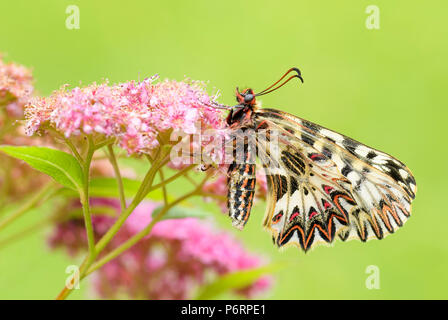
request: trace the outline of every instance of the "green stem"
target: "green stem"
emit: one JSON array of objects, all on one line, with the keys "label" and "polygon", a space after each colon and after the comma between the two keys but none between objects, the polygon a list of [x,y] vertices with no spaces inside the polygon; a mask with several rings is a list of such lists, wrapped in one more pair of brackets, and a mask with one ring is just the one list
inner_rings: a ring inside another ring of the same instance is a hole
[{"label": "green stem", "polygon": [[99,241],[96,246],[97,252],[101,252],[112,239],[124,223],[129,216],[133,211],[140,203],[144,198],[153,181],[158,170],[158,164],[157,159],[153,165],[148,171],[143,180],[138,191],[130,205],[123,211],[117,219],[114,224],[107,232]]},{"label": "green stem", "polygon": [[171,203],[165,205],[163,208],[152,220],[145,228],[118,247],[113,250],[108,254],[90,267],[85,274],[81,276],[81,279],[100,268],[105,264],[118,256],[125,251],[130,248],[143,238],[149,234],[156,223],[161,220],[166,213],[173,207],[183,201],[193,196],[202,195],[202,188],[203,186],[210,176],[208,173],[205,178],[201,182],[194,190],[180,197]]},{"label": "green stem", "polygon": [[[103,250],[112,239],[119,230],[129,216],[142,200],[146,195],[145,190],[148,189],[147,185],[151,186],[155,176],[159,168],[158,161],[161,161],[157,159],[148,171],[143,180],[140,186],[138,191],[130,205],[123,211],[112,226],[106,233],[98,242],[95,247],[95,257]],[[94,259],[90,254],[83,260],[79,270],[80,280],[84,277],[88,267],[93,263]],[[59,300],[63,300],[71,293],[72,289],[69,289],[66,285],[62,290],[55,299]],[[70,280],[70,283],[74,284],[75,279],[73,276]],[[160,147],[157,153],[156,159],[159,154],[160,154]]]},{"label": "green stem", "polygon": [[[170,152],[171,146],[162,146],[158,149],[151,167],[148,171],[143,180],[138,191],[130,205],[123,211],[117,219],[114,224],[98,242],[95,247],[95,256],[88,255],[84,260],[80,267],[80,279],[83,279],[86,275],[88,269],[92,264],[97,255],[104,250],[107,245],[117,233],[128,217],[152,189],[152,184],[156,174],[160,169],[162,165],[166,163],[166,159]],[[55,299],[61,300],[65,298],[73,291],[66,286],[62,290]],[[159,214],[155,219],[155,221],[161,220],[162,215]],[[70,279],[73,284],[75,278]]]},{"label": "green stem", "polygon": [[96,143],[95,148],[95,150],[97,150],[105,146],[113,144],[115,142],[115,138],[108,138],[100,142]]},{"label": "green stem", "polygon": [[185,174],[185,178],[193,185],[196,186],[197,184],[197,182],[187,174]]},{"label": "green stem", "polygon": [[122,253],[127,250],[133,246],[150,233],[154,225],[161,220],[166,213],[174,206],[190,197],[198,194],[196,188],[193,192],[188,193],[169,204],[165,205],[163,209],[159,212],[145,228],[118,247],[116,248],[89,268],[82,278],[83,278],[101,267],[118,256]]},{"label": "green stem", "polygon": [[[168,203],[168,198],[166,185],[165,183],[162,187],[163,198],[164,200],[164,205],[167,205]],[[162,182],[165,180],[164,177],[163,168],[160,168],[159,172],[160,178]]]},{"label": "green stem", "polygon": [[81,165],[83,165],[84,160],[82,158],[77,149],[71,140],[67,138],[61,133],[55,129],[54,129],[50,127],[46,130],[48,130],[64,141],[67,146],[68,146],[72,153],[80,164]]},{"label": "green stem", "polygon": [[82,165],[84,161],[73,143],[68,139],[64,137],[64,140],[67,145],[70,149],[75,157],[81,165]]},{"label": "green stem", "polygon": [[94,151],[95,151],[92,137],[88,135],[88,148],[85,160],[81,163],[84,175],[84,187],[80,193],[80,200],[82,205],[85,224],[88,241],[89,255],[89,260],[94,260],[96,256],[94,232],[93,227],[89,199],[90,170],[90,166],[92,159]]},{"label": "green stem", "polygon": [[118,185],[120,202],[122,212],[126,207],[126,201],[123,184],[121,173],[119,168],[113,148],[113,147],[110,143],[108,146],[107,144],[108,154],[109,160],[113,168]]},{"label": "green stem", "polygon": [[185,176],[185,174],[193,168],[195,167],[195,165],[191,165],[183,169],[169,178],[165,180],[160,183],[155,185],[150,188],[150,192],[160,188],[176,179],[181,176]]},{"label": "green stem", "polygon": [[[80,164],[83,170],[84,176],[84,188],[80,192],[80,199],[82,206],[83,213],[87,236],[89,253],[82,263],[79,270],[81,275],[84,274],[88,267],[93,263],[100,251],[96,250],[93,226],[92,222],[91,211],[89,200],[90,169],[91,162],[95,151],[97,148],[91,136],[87,136],[88,144],[87,148],[86,159]],[[56,298],[59,300],[64,299],[71,293],[72,289],[69,289],[66,285]],[[70,280],[73,285],[75,279],[73,276]]]}]

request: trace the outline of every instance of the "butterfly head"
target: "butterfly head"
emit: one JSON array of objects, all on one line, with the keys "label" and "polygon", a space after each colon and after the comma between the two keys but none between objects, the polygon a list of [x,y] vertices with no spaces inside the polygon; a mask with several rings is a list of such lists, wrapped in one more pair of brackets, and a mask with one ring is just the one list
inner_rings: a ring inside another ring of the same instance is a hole
[{"label": "butterfly head", "polygon": [[[253,112],[256,111],[256,97],[264,95],[274,91],[278,89],[287,83],[294,78],[298,78],[302,83],[303,81],[300,70],[297,68],[291,68],[277,81],[273,84],[264,90],[256,93],[250,88],[245,89],[242,91],[240,91],[237,86],[236,91],[236,95],[237,105],[231,107],[222,105],[214,106],[218,108],[230,110],[230,112],[227,118],[227,123],[230,125],[237,123],[250,122]],[[290,76],[287,78],[285,77]]]},{"label": "butterfly head", "polygon": [[[303,79],[300,70],[297,68],[291,68],[277,81],[266,89],[255,94],[251,88],[247,88],[240,92],[237,86],[236,91],[236,99],[240,106],[247,107],[252,107],[256,105],[256,97],[264,95],[274,91],[280,88],[291,80],[297,77],[303,84]],[[289,76],[285,81],[284,79],[288,76]]]},{"label": "butterfly head", "polygon": [[256,96],[253,90],[249,88],[245,89],[240,92],[237,86],[236,91],[236,99],[238,104],[230,108],[230,112],[226,120],[229,125],[231,125],[234,123],[241,123],[245,121],[249,121],[256,104],[255,96]]},{"label": "butterfly head", "polygon": [[240,92],[237,86],[236,91],[236,99],[239,104],[243,106],[253,106],[257,103],[256,102],[255,98],[256,96],[254,92],[251,88],[244,89],[244,90]]}]

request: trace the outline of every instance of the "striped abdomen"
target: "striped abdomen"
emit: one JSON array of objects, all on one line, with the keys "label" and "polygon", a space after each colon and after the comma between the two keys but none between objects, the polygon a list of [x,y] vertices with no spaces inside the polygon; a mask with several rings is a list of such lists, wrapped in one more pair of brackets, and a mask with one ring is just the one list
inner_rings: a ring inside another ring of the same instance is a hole
[{"label": "striped abdomen", "polygon": [[228,201],[229,215],[232,219],[232,223],[236,228],[242,229],[248,220],[254,197],[256,180],[255,173],[256,168],[255,163],[248,163],[238,164],[234,162],[229,167],[228,175],[229,173],[228,182]]}]

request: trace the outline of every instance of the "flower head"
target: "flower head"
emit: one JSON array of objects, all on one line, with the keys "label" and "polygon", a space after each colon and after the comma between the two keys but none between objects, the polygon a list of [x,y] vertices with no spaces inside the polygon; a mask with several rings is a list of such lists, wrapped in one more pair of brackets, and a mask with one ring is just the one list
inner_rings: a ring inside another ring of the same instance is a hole
[{"label": "flower head", "polygon": [[31,71],[23,66],[13,63],[4,63],[0,55],[0,107],[5,106],[9,115],[15,117],[20,117],[22,114],[22,109],[24,105],[30,97],[33,91],[32,79]]},{"label": "flower head", "polygon": [[[37,144],[44,145],[47,141],[39,139],[34,139],[25,135],[23,127],[17,120],[23,116],[23,108],[25,103],[29,100],[33,90],[31,71],[23,66],[13,63],[5,63],[0,54],[0,144],[17,145],[33,145]],[[0,177],[0,186],[3,191],[1,197],[16,200],[26,196],[30,190],[35,190],[46,182],[47,178],[21,162],[13,161],[4,154],[0,154],[0,161],[4,170],[1,170]]]},{"label": "flower head", "polygon": [[115,85],[103,84],[95,84],[85,87],[68,90],[66,86],[55,92],[50,97],[35,98],[26,106],[27,132],[30,135],[49,126],[64,134],[67,138],[83,134],[97,134],[116,138],[119,144],[130,153],[148,153],[159,144],[157,137],[164,132],[176,131],[188,134],[198,133],[199,127],[208,128],[222,128],[224,124],[221,113],[209,104],[216,98],[209,96],[205,90],[205,85],[201,82],[186,80],[180,82],[167,80],[157,83],[153,83],[159,78],[155,76],[140,82],[132,81]]}]

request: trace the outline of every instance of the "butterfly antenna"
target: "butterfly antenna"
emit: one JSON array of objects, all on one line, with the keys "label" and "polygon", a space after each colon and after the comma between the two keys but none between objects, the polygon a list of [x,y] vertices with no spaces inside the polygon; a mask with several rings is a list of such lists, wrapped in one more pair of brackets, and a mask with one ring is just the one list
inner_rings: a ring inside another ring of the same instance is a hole
[{"label": "butterfly antenna", "polygon": [[[304,82],[303,78],[302,78],[300,70],[297,68],[291,68],[277,81],[273,84],[267,88],[260,92],[255,95],[255,96],[259,96],[267,94],[274,91],[278,89],[287,83],[294,78],[296,78],[300,79],[302,83]],[[293,75],[288,78],[282,83],[276,87],[275,86],[279,83],[287,76],[292,72],[296,72],[297,73]]]}]

